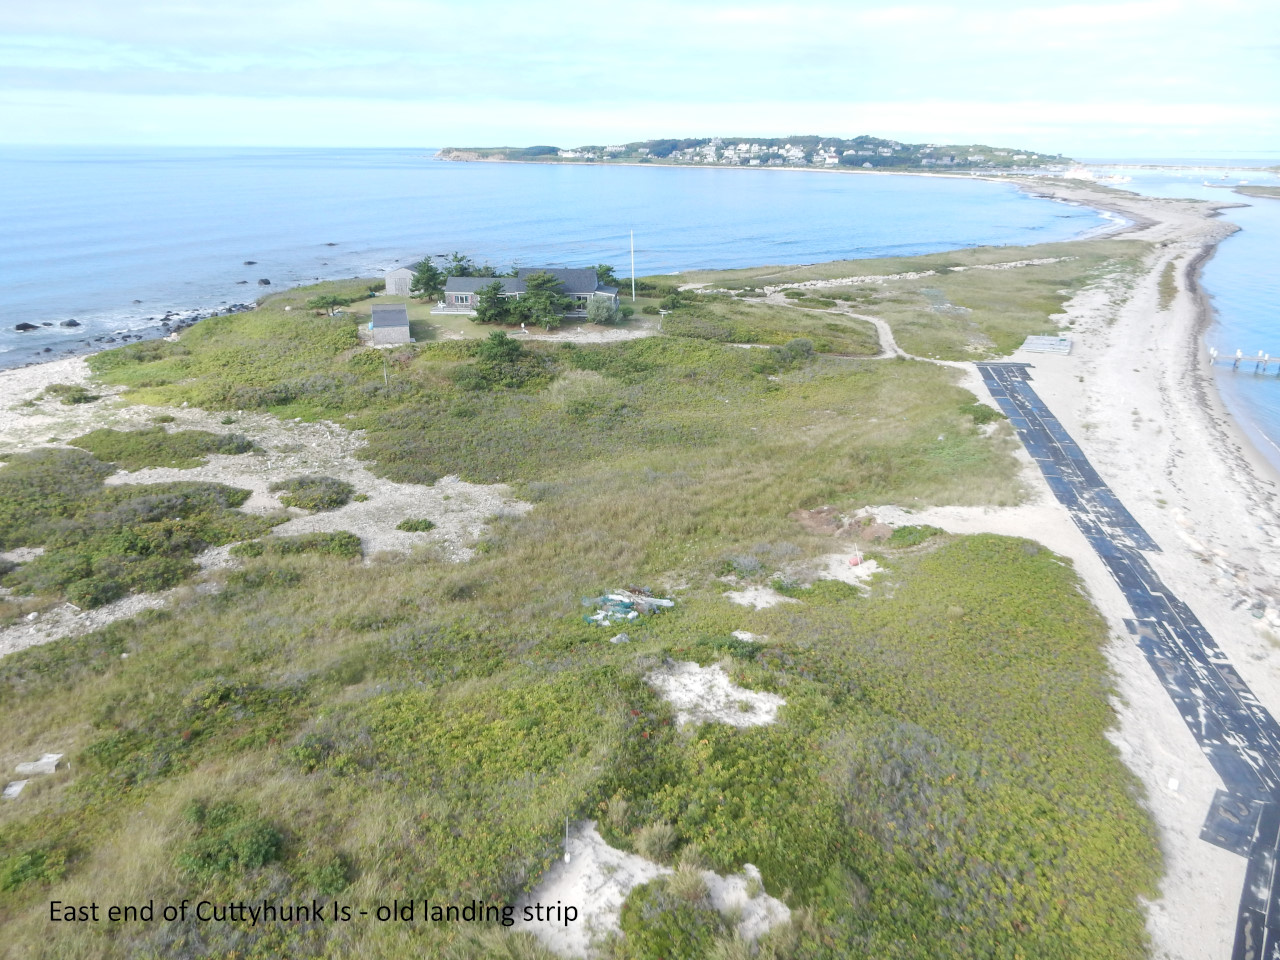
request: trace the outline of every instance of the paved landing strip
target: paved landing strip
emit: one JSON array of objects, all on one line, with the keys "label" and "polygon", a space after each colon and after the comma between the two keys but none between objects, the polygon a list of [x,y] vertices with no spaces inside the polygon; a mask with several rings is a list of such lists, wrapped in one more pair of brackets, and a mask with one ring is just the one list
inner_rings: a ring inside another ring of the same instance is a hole
[{"label": "paved landing strip", "polygon": [[1280,803],[1280,725],[1257,700],[1212,637],[1187,606],[1167,589],[1140,551],[1159,552],[1159,548],[1122,505],[1028,383],[1027,364],[977,364],[986,386],[1039,466],[1057,499],[1066,507],[1119,586],[1135,615],[1125,623],[1226,789],[1217,791],[1200,838],[1249,859],[1232,954],[1233,960],[1269,960],[1280,955]]}]

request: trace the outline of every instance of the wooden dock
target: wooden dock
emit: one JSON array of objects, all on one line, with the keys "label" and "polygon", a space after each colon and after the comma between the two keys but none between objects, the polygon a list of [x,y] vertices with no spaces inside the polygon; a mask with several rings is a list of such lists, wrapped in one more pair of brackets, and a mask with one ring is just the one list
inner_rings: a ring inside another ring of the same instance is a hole
[{"label": "wooden dock", "polygon": [[1215,348],[1210,347],[1209,352],[1212,364],[1222,364],[1231,363],[1233,370],[1237,371],[1243,366],[1255,373],[1266,374],[1271,366],[1276,366],[1276,375],[1280,378],[1280,356],[1274,357],[1261,351],[1253,356],[1244,355],[1239,349],[1234,355],[1222,354]]}]

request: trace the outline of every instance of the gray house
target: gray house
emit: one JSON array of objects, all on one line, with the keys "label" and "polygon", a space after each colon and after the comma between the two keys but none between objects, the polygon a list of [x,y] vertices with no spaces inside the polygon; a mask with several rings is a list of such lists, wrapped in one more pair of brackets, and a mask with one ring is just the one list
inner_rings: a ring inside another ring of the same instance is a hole
[{"label": "gray house", "polygon": [[559,283],[558,292],[572,299],[573,304],[566,312],[566,317],[585,317],[588,303],[593,299],[606,298],[615,309],[619,305],[618,288],[600,284],[594,268],[520,268],[516,277],[449,277],[445,284],[443,312],[458,313],[474,313],[477,292],[496,281],[502,285],[502,296],[518,298],[527,290],[525,279],[535,273],[547,273],[555,277]]},{"label": "gray house", "polygon": [[403,267],[387,271],[385,275],[385,294],[409,297],[411,284],[414,274],[412,270]]},{"label": "gray house", "polygon": [[375,346],[411,343],[407,307],[403,304],[373,304],[371,320],[368,326],[371,342]]}]

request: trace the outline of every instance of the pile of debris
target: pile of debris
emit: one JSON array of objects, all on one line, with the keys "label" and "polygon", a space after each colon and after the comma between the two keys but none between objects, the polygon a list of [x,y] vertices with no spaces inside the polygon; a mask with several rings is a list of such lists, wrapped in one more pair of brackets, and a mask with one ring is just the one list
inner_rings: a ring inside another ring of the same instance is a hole
[{"label": "pile of debris", "polygon": [[813,533],[853,538],[865,542],[880,543],[893,534],[893,527],[881,522],[866,507],[850,516],[832,506],[823,506],[810,510],[797,510],[789,515],[803,527]]},{"label": "pile of debris", "polygon": [[17,799],[33,775],[51,774],[56,771],[63,754],[45,754],[35,761],[20,763],[15,767],[15,772],[20,776],[28,778],[9,782],[3,789],[3,799],[10,800]]},{"label": "pile of debris", "polygon": [[640,616],[655,613],[665,608],[673,607],[675,601],[670,599],[654,597],[648,589],[633,589],[623,590],[593,598],[584,598],[582,602],[584,606],[597,608],[594,614],[583,616],[586,622],[606,627],[635,620]]}]

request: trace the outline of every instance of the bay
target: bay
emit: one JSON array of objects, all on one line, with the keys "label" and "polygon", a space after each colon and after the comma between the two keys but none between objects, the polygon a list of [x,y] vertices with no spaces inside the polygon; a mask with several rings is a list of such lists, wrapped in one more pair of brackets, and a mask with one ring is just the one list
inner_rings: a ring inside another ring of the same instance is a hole
[{"label": "bay", "polygon": [[[0,368],[87,349],[85,341],[123,331],[152,331],[166,311],[216,312],[274,289],[325,279],[372,275],[430,254],[459,252],[497,267],[615,265],[620,276],[629,275],[629,235],[634,229],[637,274],[925,253],[984,244],[1017,245],[1068,239],[1112,223],[1096,211],[1031,197],[1009,184],[964,179],[786,170],[438,162],[427,149],[129,149],[5,148],[0,151]],[[13,327],[25,321],[39,329],[18,334]],[[83,326],[57,326],[72,317]]]}]

